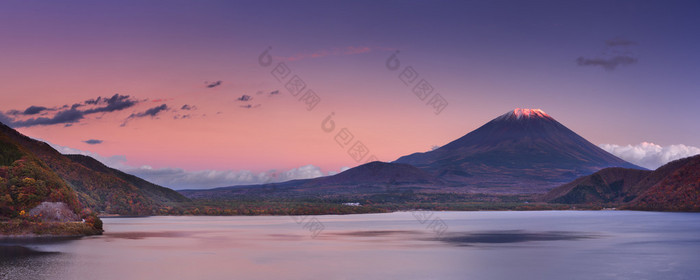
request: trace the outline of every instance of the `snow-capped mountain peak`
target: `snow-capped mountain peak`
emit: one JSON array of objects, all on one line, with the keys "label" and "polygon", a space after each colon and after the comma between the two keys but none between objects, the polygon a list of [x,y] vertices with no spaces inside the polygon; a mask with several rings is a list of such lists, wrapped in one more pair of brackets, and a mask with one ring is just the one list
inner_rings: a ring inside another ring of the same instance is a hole
[{"label": "snow-capped mountain peak", "polygon": [[552,117],[540,109],[531,109],[521,108],[517,108],[512,110],[496,119],[513,119],[534,118],[542,118],[553,119]]}]

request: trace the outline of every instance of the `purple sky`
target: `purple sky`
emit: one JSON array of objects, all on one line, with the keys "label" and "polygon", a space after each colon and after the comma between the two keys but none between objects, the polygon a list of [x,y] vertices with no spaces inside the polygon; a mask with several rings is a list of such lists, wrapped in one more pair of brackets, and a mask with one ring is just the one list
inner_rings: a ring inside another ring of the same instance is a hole
[{"label": "purple sky", "polygon": [[[700,16],[700,3],[693,1],[188,1],[2,1],[0,7],[0,120],[28,135],[52,143],[65,152],[83,152],[158,183],[177,188],[227,185],[323,175],[358,165],[372,157],[385,161],[448,143],[513,108],[540,108],[590,141],[637,163],[644,161],[650,168],[681,155],[693,154],[700,145],[700,78]],[[353,135],[350,145],[359,140],[370,151],[358,161],[334,140],[343,127]],[[308,86],[298,97],[284,87],[295,74]],[[411,91],[423,79],[435,89],[422,100]],[[279,82],[271,73],[278,63],[284,63],[292,73]],[[398,76],[410,65],[417,77],[408,87]],[[300,100],[310,88],[321,100],[314,108]],[[332,132],[323,132],[320,124],[330,113],[338,127]],[[448,105],[438,114],[430,103],[438,93]],[[398,49],[399,69],[387,70],[386,61]],[[257,58],[269,47],[273,65],[261,66]],[[99,102],[85,103],[102,96]],[[113,103],[104,100],[116,96]]]}]

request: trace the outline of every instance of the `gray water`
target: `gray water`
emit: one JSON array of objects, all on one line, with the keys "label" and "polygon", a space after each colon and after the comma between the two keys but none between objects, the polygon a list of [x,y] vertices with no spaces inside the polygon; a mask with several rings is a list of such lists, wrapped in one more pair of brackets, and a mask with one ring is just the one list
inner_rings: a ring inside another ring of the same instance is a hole
[{"label": "gray water", "polygon": [[221,217],[175,217],[105,218],[105,235],[72,240],[11,244],[5,241],[0,248],[0,278],[5,279],[698,279],[700,272],[700,214],[617,211],[543,211],[539,212],[408,212],[338,216],[291,217],[285,216]]}]

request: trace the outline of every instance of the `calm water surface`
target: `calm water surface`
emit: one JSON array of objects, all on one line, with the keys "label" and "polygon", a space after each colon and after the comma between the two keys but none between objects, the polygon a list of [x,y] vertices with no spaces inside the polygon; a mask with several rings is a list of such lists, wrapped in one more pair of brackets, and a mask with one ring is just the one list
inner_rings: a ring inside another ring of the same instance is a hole
[{"label": "calm water surface", "polygon": [[285,216],[259,217],[161,217],[104,219],[106,232],[103,236],[70,240],[13,244],[3,241],[0,250],[0,279],[697,279],[700,274],[700,214],[614,211],[543,211],[539,212],[433,212],[304,217],[304,220]]}]

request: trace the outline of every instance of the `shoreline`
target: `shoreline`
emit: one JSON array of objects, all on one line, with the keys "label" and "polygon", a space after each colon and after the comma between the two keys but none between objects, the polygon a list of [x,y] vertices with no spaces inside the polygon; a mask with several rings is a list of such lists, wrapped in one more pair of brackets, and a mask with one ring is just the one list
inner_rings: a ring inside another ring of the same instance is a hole
[{"label": "shoreline", "polygon": [[0,222],[0,240],[7,239],[13,239],[52,238],[56,237],[60,238],[67,237],[69,238],[95,235],[99,235],[105,232],[101,229],[98,229],[87,223],[81,222],[32,222],[24,220],[12,220]]}]

